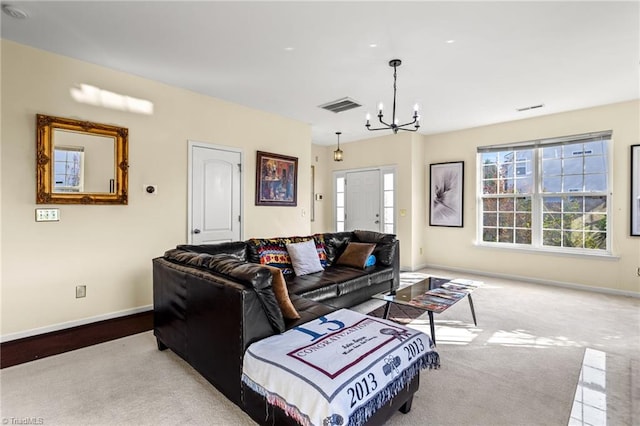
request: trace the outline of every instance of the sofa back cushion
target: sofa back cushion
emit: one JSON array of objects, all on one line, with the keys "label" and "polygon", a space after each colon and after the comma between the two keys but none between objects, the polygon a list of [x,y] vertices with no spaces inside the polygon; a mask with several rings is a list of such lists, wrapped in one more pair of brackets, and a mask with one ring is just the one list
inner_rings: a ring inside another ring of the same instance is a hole
[{"label": "sofa back cushion", "polygon": [[387,266],[392,266],[396,252],[397,242],[396,235],[392,234],[387,234],[371,231],[357,230],[353,232],[353,240],[362,243],[375,243],[376,247],[373,252],[373,254],[376,258],[378,263]]},{"label": "sofa back cushion", "polygon": [[294,274],[293,266],[286,245],[302,242],[310,240],[314,240],[319,259],[323,268],[326,264],[326,257],[324,244],[313,236],[292,236],[294,237],[271,238],[265,239],[255,238],[247,240],[247,261],[254,263],[259,263],[263,265],[274,266],[280,268],[285,276]]},{"label": "sofa back cushion", "polygon": [[235,241],[233,242],[226,242],[213,244],[191,245],[187,244],[179,245],[175,248],[179,249],[201,253],[216,254],[230,254],[235,256],[242,260],[247,260],[247,250],[246,248],[247,244],[243,241]]},{"label": "sofa back cushion", "polygon": [[338,258],[346,248],[348,243],[353,239],[353,232],[337,232],[335,233],[327,233],[314,235],[315,238],[323,243],[326,255],[326,261],[328,265],[333,265]]}]

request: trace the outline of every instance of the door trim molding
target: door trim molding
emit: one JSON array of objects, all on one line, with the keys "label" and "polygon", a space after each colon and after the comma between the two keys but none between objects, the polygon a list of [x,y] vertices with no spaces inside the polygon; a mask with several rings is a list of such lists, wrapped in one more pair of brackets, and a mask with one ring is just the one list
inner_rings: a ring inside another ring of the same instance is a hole
[{"label": "door trim molding", "polygon": [[238,148],[205,142],[188,139],[188,167],[187,171],[188,175],[187,182],[187,228],[186,232],[187,236],[186,240],[188,245],[193,243],[191,230],[192,228],[192,197],[193,175],[193,148],[196,147],[236,153],[240,155],[241,172],[240,175],[240,214],[241,218],[239,226],[240,228],[240,240],[244,239],[244,199],[244,153],[242,149]]}]

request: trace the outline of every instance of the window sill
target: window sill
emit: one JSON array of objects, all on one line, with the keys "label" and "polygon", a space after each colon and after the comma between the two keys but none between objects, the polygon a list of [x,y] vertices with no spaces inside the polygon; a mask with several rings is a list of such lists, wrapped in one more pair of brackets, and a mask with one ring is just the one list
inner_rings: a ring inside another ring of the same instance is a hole
[{"label": "window sill", "polygon": [[561,256],[583,258],[595,258],[605,260],[619,260],[620,257],[608,252],[596,252],[594,253],[586,251],[567,252],[567,251],[556,250],[549,248],[537,248],[512,245],[481,243],[474,241],[473,245],[482,249],[490,249],[505,250],[509,251],[544,255]]}]

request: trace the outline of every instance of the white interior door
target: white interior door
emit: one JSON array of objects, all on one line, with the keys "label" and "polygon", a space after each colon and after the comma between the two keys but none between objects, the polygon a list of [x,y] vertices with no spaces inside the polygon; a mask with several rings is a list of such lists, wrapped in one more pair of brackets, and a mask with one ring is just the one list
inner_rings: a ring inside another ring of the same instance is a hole
[{"label": "white interior door", "polygon": [[370,170],[368,171],[359,171],[346,173],[346,206],[345,230],[364,230],[381,231],[380,202],[380,170]]},{"label": "white interior door", "polygon": [[188,241],[192,244],[208,244],[229,241],[237,241],[241,239],[241,177],[242,159],[241,152],[222,147],[189,141],[189,200]]}]

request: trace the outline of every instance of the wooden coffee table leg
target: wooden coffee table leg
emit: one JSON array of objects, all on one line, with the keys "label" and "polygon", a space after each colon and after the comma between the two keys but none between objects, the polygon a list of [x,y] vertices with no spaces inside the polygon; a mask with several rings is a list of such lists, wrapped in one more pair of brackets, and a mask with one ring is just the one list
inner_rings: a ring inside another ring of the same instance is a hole
[{"label": "wooden coffee table leg", "polygon": [[435,327],[433,313],[432,311],[427,311],[428,313],[430,325],[431,335],[434,345],[436,344]]}]

